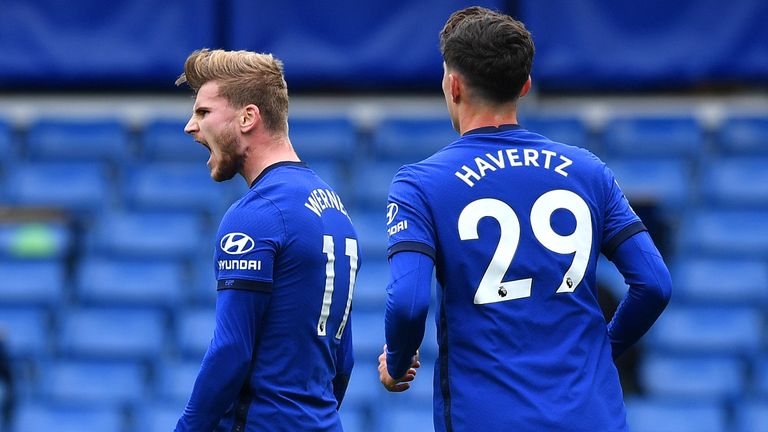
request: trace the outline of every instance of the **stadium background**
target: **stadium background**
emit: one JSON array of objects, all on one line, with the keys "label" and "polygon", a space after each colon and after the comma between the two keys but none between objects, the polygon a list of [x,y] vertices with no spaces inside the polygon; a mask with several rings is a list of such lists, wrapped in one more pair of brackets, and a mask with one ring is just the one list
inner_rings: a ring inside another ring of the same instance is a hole
[{"label": "stadium background", "polygon": [[[533,70],[534,92],[522,102],[522,124],[551,138],[591,149],[614,168],[620,183],[663,250],[675,281],[672,304],[639,348],[620,364],[633,431],[768,431],[768,410],[768,82],[768,4],[760,0],[637,1],[516,1],[400,0],[376,1],[117,0],[111,1],[4,0],[0,5],[0,264],[0,327],[5,335],[15,386],[0,385],[0,401],[16,395],[12,431],[170,431],[188,396],[213,326],[212,238],[221,213],[246,189],[241,180],[215,185],[205,171],[206,152],[180,131],[193,105],[188,90],[172,87],[187,53],[201,47],[271,51],[284,60],[291,98],[291,138],[301,157],[329,181],[345,199],[359,233],[364,256],[354,300],[354,333],[357,363],[342,414],[347,431],[431,430],[431,359],[437,353],[431,324],[421,353],[427,360],[411,392],[387,395],[378,383],[374,362],[383,342],[384,284],[386,280],[384,210],[388,183],[399,164],[417,160],[454,139],[439,90],[441,67],[436,35],[450,12],[473,3],[500,9],[525,21],[538,47]],[[599,279],[609,304],[627,290],[611,263],[601,261]]]}]

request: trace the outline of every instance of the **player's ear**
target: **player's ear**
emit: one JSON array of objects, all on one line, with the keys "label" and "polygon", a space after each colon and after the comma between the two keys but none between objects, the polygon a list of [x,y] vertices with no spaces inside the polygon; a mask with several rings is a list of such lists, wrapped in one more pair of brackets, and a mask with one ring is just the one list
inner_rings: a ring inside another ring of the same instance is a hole
[{"label": "player's ear", "polygon": [[456,74],[452,73],[448,75],[448,81],[451,98],[452,102],[456,103],[460,100],[463,93],[463,85],[462,78]]},{"label": "player's ear", "polygon": [[520,98],[524,97],[530,90],[532,85],[532,80],[530,75],[529,75],[520,92],[519,97]]},{"label": "player's ear", "polygon": [[250,104],[245,106],[242,110],[238,119],[241,132],[246,133],[253,129],[257,125],[261,122],[260,110],[257,105]]}]

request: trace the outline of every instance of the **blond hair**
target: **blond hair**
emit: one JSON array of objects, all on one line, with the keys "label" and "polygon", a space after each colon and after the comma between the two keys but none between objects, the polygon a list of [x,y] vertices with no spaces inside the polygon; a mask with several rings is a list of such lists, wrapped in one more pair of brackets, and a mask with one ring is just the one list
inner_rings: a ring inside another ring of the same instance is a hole
[{"label": "blond hair", "polygon": [[206,82],[213,81],[218,83],[220,96],[224,97],[233,108],[241,108],[249,104],[258,105],[266,130],[287,133],[288,99],[287,86],[284,75],[282,62],[271,55],[245,51],[232,51],[201,49],[190,54],[184,63],[184,71],[175,82],[176,86],[185,83],[196,93]]}]

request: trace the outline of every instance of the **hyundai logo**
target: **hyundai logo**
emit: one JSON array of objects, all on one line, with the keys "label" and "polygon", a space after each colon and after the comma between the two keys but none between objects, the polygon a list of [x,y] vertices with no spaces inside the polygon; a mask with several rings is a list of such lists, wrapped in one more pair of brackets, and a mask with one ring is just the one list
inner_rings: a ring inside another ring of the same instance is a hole
[{"label": "hyundai logo", "polygon": [[221,238],[220,247],[226,253],[232,255],[240,255],[251,251],[255,246],[254,240],[249,236],[243,233],[228,233]]},{"label": "hyundai logo", "polygon": [[389,203],[387,207],[387,225],[390,225],[393,221],[398,212],[399,209],[397,204],[395,203]]}]

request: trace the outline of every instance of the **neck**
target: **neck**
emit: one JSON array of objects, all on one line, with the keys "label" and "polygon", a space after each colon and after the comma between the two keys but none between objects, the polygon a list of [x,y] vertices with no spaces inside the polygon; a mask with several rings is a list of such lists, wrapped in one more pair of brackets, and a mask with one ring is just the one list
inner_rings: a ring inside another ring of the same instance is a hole
[{"label": "neck", "polygon": [[248,185],[250,186],[257,177],[268,167],[278,162],[289,161],[300,161],[287,136],[280,136],[276,137],[267,135],[266,139],[260,140],[258,144],[249,146],[241,173],[240,173]]},{"label": "neck", "polygon": [[493,126],[497,127],[504,124],[517,124],[517,112],[515,103],[494,106],[484,106],[459,105],[459,131],[462,135],[468,131],[482,127]]}]

